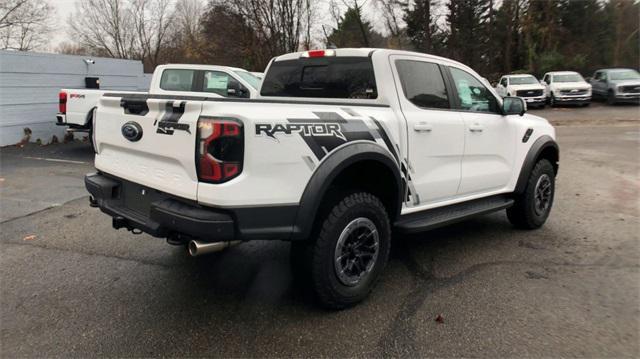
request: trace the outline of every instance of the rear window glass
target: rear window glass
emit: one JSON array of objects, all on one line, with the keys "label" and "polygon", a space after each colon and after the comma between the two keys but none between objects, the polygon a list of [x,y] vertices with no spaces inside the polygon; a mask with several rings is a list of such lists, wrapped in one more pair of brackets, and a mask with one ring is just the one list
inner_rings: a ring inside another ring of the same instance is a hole
[{"label": "rear window glass", "polygon": [[362,99],[374,99],[378,97],[372,63],[370,57],[325,57],[321,58],[305,58],[273,62],[263,82],[261,90],[261,96],[298,97],[335,98]]},{"label": "rear window glass", "polygon": [[179,69],[168,69],[163,71],[160,83],[160,88],[164,90],[171,91],[191,91],[194,77],[195,70]]}]

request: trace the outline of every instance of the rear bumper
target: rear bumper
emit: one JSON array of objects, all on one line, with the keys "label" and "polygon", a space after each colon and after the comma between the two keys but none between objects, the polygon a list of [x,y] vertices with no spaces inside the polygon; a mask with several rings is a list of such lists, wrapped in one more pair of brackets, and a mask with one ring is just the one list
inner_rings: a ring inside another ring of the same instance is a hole
[{"label": "rear bumper", "polygon": [[159,192],[153,193],[149,189],[146,195],[152,196],[147,211],[135,210],[127,207],[125,198],[127,189],[135,187],[125,187],[128,183],[123,180],[98,174],[90,174],[85,177],[85,186],[93,197],[92,205],[99,207],[101,211],[113,217],[113,228],[137,229],[156,237],[167,237],[173,234],[178,234],[212,242],[233,240],[235,236],[234,221],[229,214],[200,207],[194,204],[190,204]]},{"label": "rear bumper", "polygon": [[173,196],[126,180],[102,173],[93,173],[85,176],[85,185],[92,197],[90,201],[92,206],[99,207],[101,211],[113,217],[113,227],[117,229],[122,228],[139,230],[156,237],[175,237],[185,239],[197,239],[207,242],[216,242],[236,240],[270,239],[290,239],[298,206],[251,207],[233,208],[218,208],[203,206],[195,202]]},{"label": "rear bumper", "polygon": [[67,115],[58,113],[56,116],[56,125],[59,126],[64,126],[68,127],[68,131],[73,132],[89,132],[90,130],[90,125],[80,125],[66,122],[66,116]]},{"label": "rear bumper", "polygon": [[66,115],[60,113],[56,115],[56,125],[61,126],[66,126]]}]

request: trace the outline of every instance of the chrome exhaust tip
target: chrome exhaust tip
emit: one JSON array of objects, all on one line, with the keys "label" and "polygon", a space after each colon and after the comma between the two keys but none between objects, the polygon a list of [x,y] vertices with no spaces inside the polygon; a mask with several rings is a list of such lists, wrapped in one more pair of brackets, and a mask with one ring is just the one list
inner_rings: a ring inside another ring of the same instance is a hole
[{"label": "chrome exhaust tip", "polygon": [[218,252],[223,250],[227,248],[240,243],[241,241],[238,240],[234,241],[220,242],[210,243],[197,240],[191,240],[188,245],[188,249],[190,256],[194,257],[210,253]]}]

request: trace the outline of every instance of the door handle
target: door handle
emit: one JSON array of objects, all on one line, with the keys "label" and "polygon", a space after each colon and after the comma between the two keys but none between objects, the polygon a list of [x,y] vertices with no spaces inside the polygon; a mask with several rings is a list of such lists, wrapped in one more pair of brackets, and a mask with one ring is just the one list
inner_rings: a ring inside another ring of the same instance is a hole
[{"label": "door handle", "polygon": [[472,132],[482,132],[484,130],[484,126],[481,125],[477,123],[469,126],[469,130]]},{"label": "door handle", "polygon": [[421,122],[414,124],[414,126],[413,127],[415,131],[420,132],[431,132],[432,130],[432,125],[426,122]]}]

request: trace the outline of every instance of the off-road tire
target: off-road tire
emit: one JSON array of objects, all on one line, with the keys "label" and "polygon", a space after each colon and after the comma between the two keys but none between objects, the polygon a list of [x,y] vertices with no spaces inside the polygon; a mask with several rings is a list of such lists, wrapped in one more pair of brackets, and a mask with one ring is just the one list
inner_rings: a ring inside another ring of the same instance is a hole
[{"label": "off-road tire", "polygon": [[[555,172],[551,163],[546,159],[542,159],[537,162],[532,171],[527,182],[526,188],[522,194],[516,197],[514,205],[507,209],[507,216],[509,220],[514,226],[524,229],[536,229],[542,226],[548,217],[551,210],[555,193]],[[535,197],[537,185],[544,175],[550,182],[550,195],[548,208],[541,212],[536,209],[536,202]]]},{"label": "off-road tire", "polygon": [[[320,220],[317,235],[313,244],[310,267],[313,290],[320,304],[326,308],[335,309],[340,309],[352,306],[364,300],[370,293],[387,263],[390,249],[391,229],[389,219],[385,207],[379,199],[370,193],[358,192],[346,196],[341,200]],[[349,286],[344,284],[339,278],[335,266],[335,260],[336,246],[341,235],[350,223],[359,218],[364,218],[373,223],[378,234],[378,252],[377,259],[373,263],[369,272],[364,275],[357,284]]]}]

